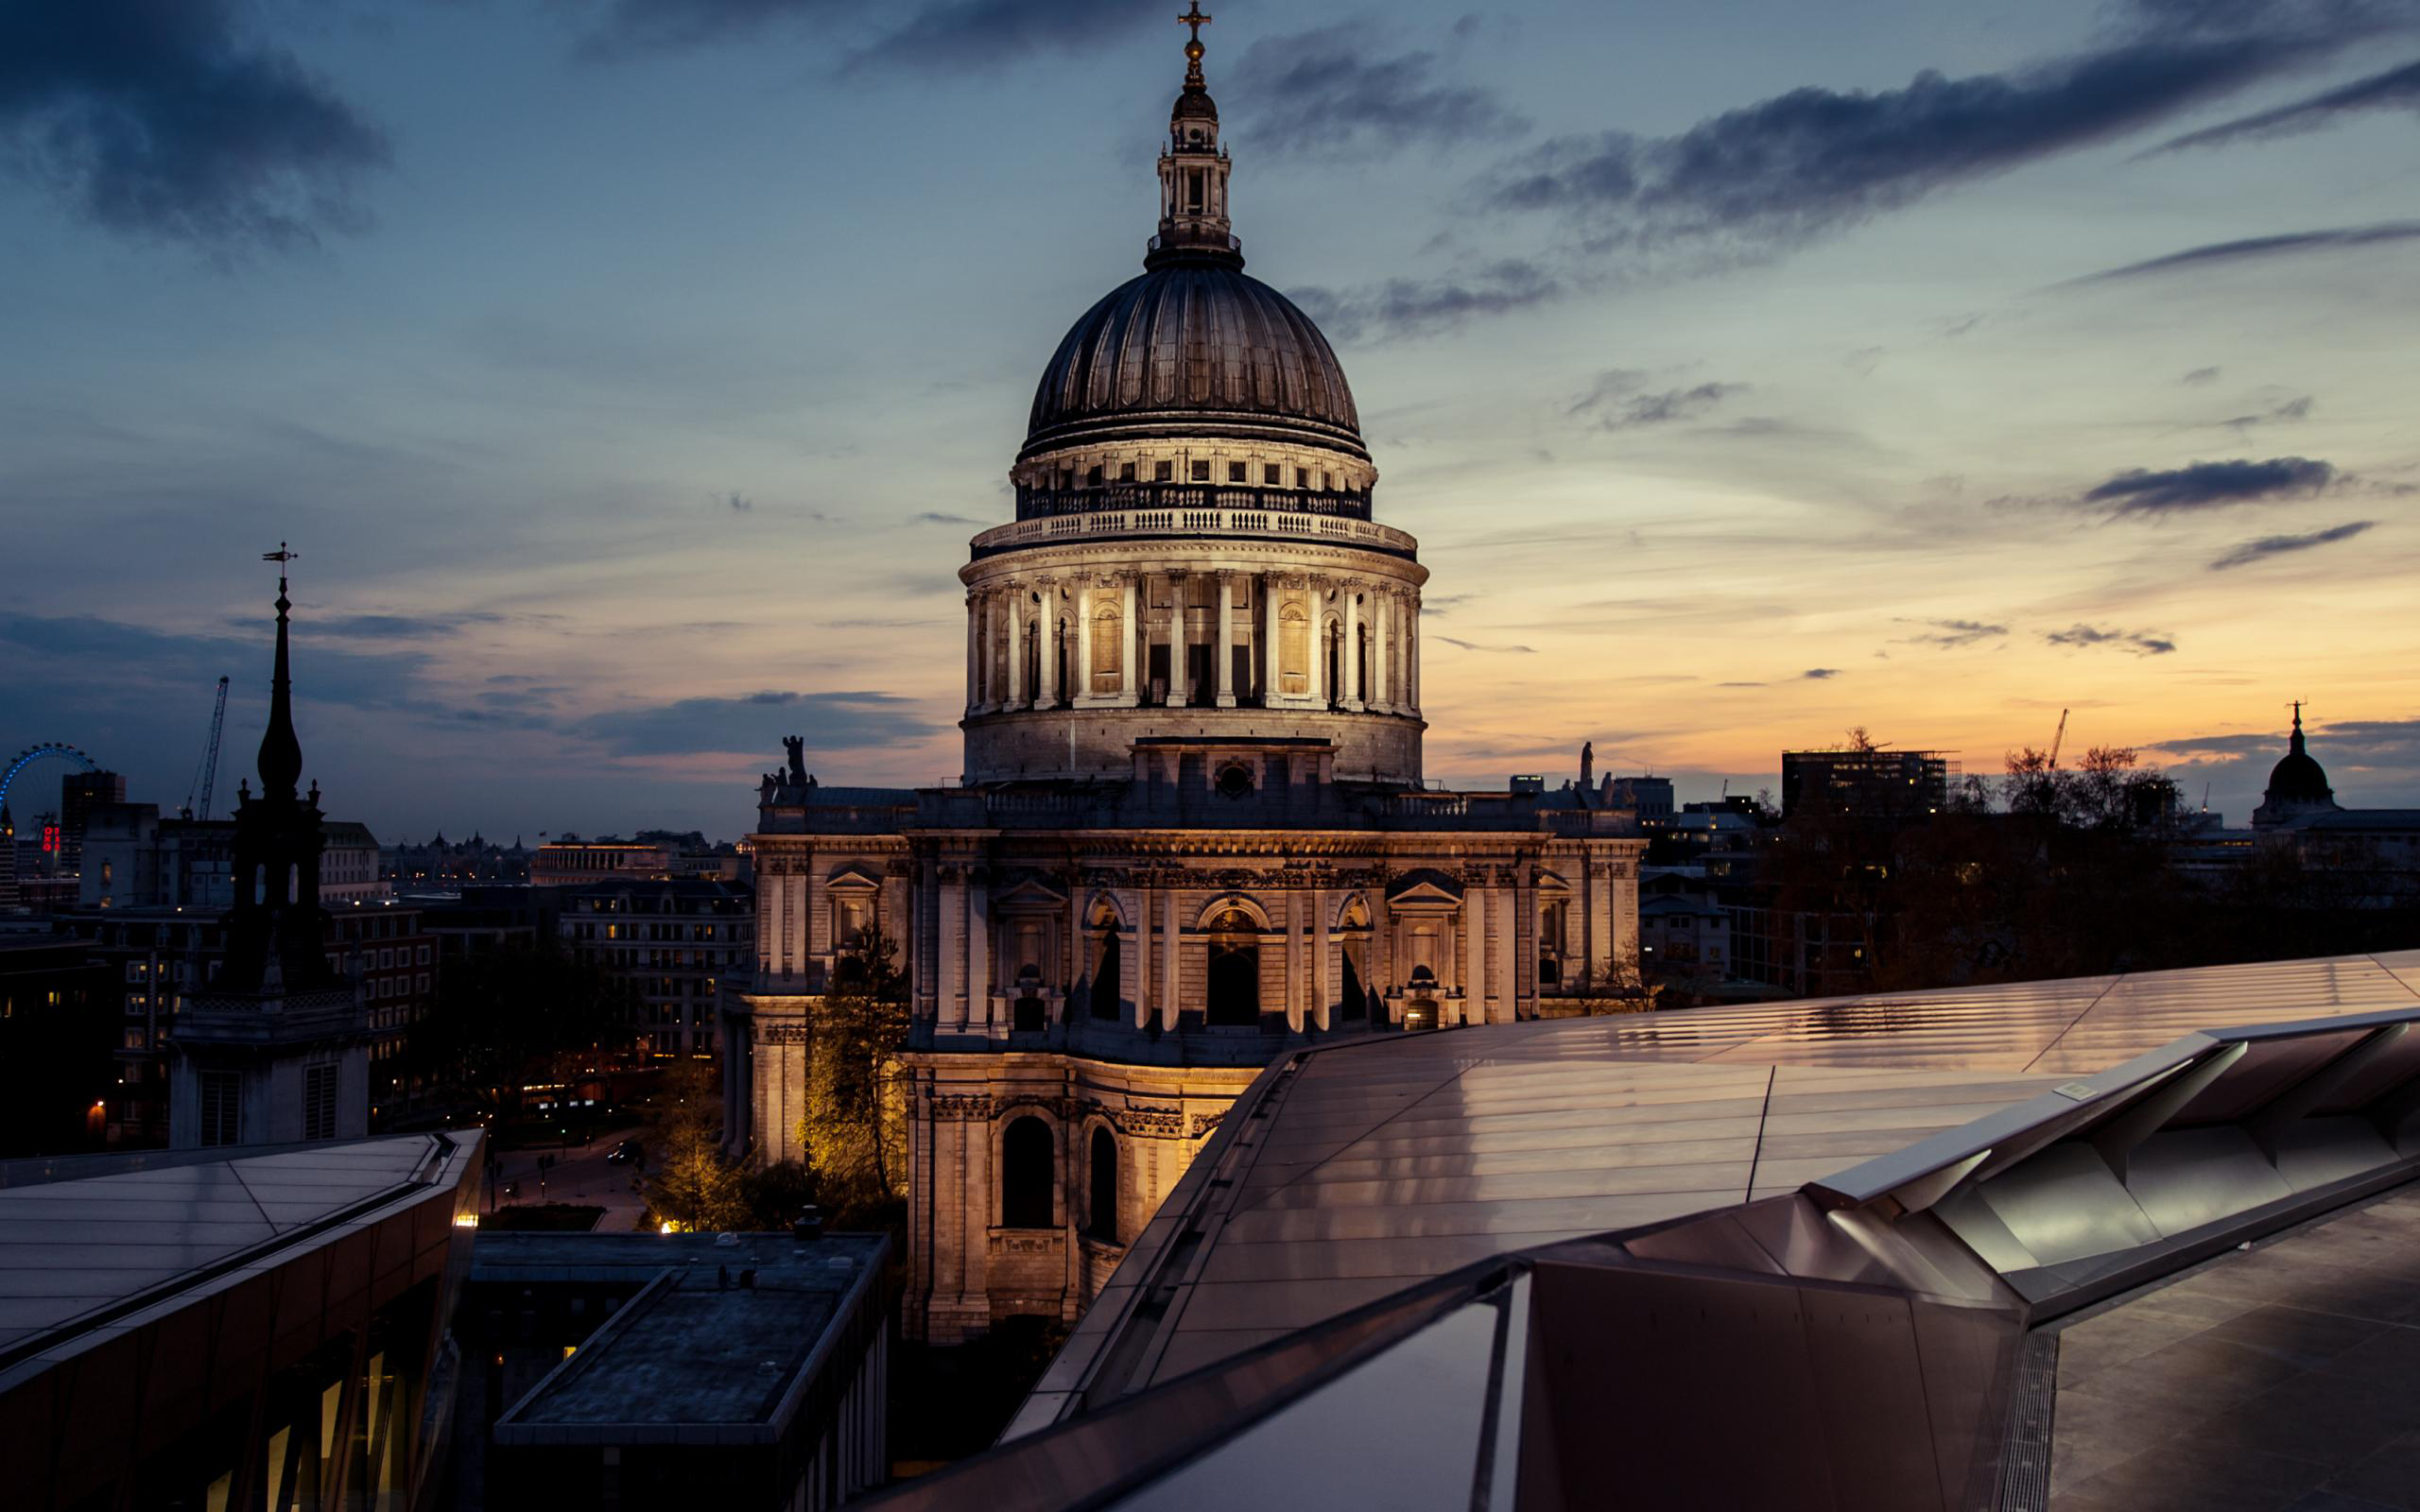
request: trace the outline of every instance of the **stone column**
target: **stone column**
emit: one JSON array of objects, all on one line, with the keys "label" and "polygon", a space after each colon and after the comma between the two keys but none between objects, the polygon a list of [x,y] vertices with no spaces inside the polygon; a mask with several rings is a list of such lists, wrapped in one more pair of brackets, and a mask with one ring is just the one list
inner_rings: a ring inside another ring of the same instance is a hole
[{"label": "stone column", "polygon": [[1007,593],[1007,686],[999,707],[1013,710],[1024,706],[1023,620],[1025,591],[1020,584],[1011,583]]},{"label": "stone column", "polygon": [[941,868],[939,937],[940,954],[939,988],[937,1021],[946,1028],[963,1029],[968,1008],[965,998],[966,932],[965,886],[962,868]]},{"label": "stone column", "polygon": [[1512,887],[1493,889],[1496,928],[1496,947],[1492,958],[1496,981],[1496,1005],[1491,1022],[1511,1022],[1517,1017],[1517,938],[1514,928],[1514,896]]},{"label": "stone column", "polygon": [[1306,993],[1303,965],[1303,930],[1301,917],[1301,891],[1289,888],[1284,895],[1283,927],[1285,931],[1284,971],[1284,1004],[1289,1030],[1300,1032],[1305,1020],[1304,1003]]},{"label": "stone column", "polygon": [[1371,685],[1367,694],[1367,703],[1374,709],[1385,710],[1391,708],[1392,697],[1388,662],[1389,625],[1392,603],[1392,593],[1382,585],[1374,589],[1372,597]]},{"label": "stone column", "polygon": [[1137,585],[1135,574],[1128,574],[1122,585],[1121,644],[1119,658],[1121,679],[1119,702],[1128,708],[1139,703],[1138,638],[1142,633],[1137,612]]},{"label": "stone column", "polygon": [[1324,708],[1329,700],[1326,681],[1326,642],[1324,623],[1323,593],[1321,578],[1309,577],[1309,657],[1308,680],[1311,698],[1315,706]]},{"label": "stone column", "polygon": [[1586,868],[1587,884],[1585,899],[1586,952],[1586,969],[1592,984],[1601,989],[1607,982],[1614,956],[1612,886],[1607,868],[1601,864],[1590,864]]},{"label": "stone column", "polygon": [[1180,953],[1179,889],[1170,885],[1162,892],[1164,933],[1161,962],[1160,1020],[1164,1031],[1174,1031],[1178,1026],[1180,993]]},{"label": "stone column", "polygon": [[1096,702],[1098,697],[1093,679],[1093,630],[1090,598],[1093,589],[1088,580],[1079,585],[1074,599],[1077,631],[1074,665],[1072,669],[1073,684],[1070,691],[1072,704],[1081,706]]},{"label": "stone column", "polygon": [[1359,584],[1348,581],[1340,587],[1343,612],[1341,647],[1339,661],[1343,706],[1348,710],[1359,712],[1364,706],[1359,642]]},{"label": "stone column", "polygon": [[[1313,994],[1309,1020],[1312,1026],[1322,1031],[1329,1029],[1335,991],[1333,968],[1330,960],[1331,949],[1327,890],[1323,887],[1314,887],[1308,895],[1312,915],[1313,968],[1311,972]],[[1300,1024],[1288,1024],[1299,1031]]]},{"label": "stone column", "polygon": [[1040,581],[1041,607],[1037,622],[1036,653],[1040,663],[1038,671],[1038,706],[1054,709],[1058,700],[1057,656],[1058,615],[1055,578],[1044,577]]},{"label": "stone column", "polygon": [[1407,695],[1409,711],[1415,713],[1422,707],[1420,616],[1420,598],[1416,592],[1409,596],[1407,603],[1407,619],[1405,639],[1407,658]]},{"label": "stone column", "polygon": [[989,944],[988,890],[984,876],[978,871],[971,872],[966,891],[966,942],[969,1022],[976,1026],[987,1026],[991,1023],[993,992]]},{"label": "stone column", "polygon": [[1616,868],[1612,878],[1611,899],[1613,963],[1616,971],[1636,963],[1638,956],[1638,885],[1634,871],[1625,864]]},{"label": "stone column", "polygon": [[1260,580],[1263,607],[1263,631],[1258,661],[1261,670],[1261,701],[1264,707],[1274,707],[1282,696],[1282,677],[1279,643],[1280,628],[1278,578],[1274,574],[1263,576]]},{"label": "stone column", "polygon": [[1150,1022],[1152,1011],[1152,927],[1155,901],[1153,889],[1146,883],[1132,891],[1133,948],[1128,954],[1132,956],[1134,1026],[1140,1030]]},{"label": "stone column", "polygon": [[966,596],[967,617],[966,708],[969,713],[976,712],[979,703],[979,660],[981,642],[978,614],[981,600],[971,592]]},{"label": "stone column", "polygon": [[1466,883],[1462,913],[1468,942],[1462,981],[1465,1022],[1488,1022],[1486,1000],[1489,984],[1487,933],[1491,889],[1478,880]]},{"label": "stone column", "polygon": [[1232,648],[1235,643],[1235,631],[1232,573],[1220,570],[1218,574],[1218,602],[1217,643],[1213,657],[1213,672],[1216,706],[1225,708],[1236,707],[1236,699],[1232,684]]}]

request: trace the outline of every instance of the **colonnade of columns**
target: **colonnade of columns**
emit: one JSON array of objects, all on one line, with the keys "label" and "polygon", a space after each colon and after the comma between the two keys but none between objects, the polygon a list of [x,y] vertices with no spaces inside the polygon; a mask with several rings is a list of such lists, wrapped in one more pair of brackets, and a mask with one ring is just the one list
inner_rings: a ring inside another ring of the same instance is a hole
[{"label": "colonnade of columns", "polygon": [[[1322,708],[1411,714],[1420,708],[1419,591],[1389,579],[1323,574],[1206,571],[1175,573],[1019,576],[977,588],[967,594],[967,712],[981,714],[1036,709],[1164,705]],[[1259,605],[1255,615],[1241,604],[1248,595]],[[1205,576],[1216,584],[1205,593],[1196,584]]]}]

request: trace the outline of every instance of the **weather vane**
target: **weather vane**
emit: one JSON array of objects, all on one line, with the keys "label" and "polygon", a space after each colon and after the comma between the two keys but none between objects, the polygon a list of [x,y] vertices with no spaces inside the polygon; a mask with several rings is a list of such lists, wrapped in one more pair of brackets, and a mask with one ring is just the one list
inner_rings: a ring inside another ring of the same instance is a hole
[{"label": "weather vane", "polygon": [[280,590],[282,598],[286,589],[285,564],[299,558],[299,553],[291,551],[287,543],[282,541],[277,551],[263,554],[262,559],[276,562],[280,565]]}]

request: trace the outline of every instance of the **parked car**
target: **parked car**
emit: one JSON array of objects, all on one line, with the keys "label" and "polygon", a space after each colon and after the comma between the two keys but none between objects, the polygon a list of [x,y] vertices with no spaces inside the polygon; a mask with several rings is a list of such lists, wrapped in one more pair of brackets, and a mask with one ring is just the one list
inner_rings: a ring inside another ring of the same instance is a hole
[{"label": "parked car", "polygon": [[641,1167],[645,1165],[644,1147],[639,1142],[626,1139],[617,1143],[606,1157],[607,1163],[626,1163]]}]

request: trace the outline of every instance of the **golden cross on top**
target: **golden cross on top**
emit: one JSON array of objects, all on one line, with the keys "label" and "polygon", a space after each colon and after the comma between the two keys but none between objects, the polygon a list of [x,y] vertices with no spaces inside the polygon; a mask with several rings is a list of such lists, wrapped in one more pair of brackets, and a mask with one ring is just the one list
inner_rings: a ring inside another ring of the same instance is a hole
[{"label": "golden cross on top", "polygon": [[1189,12],[1175,17],[1179,22],[1191,27],[1191,40],[1198,44],[1200,26],[1211,23],[1214,18],[1201,11],[1198,0],[1189,0]]}]

